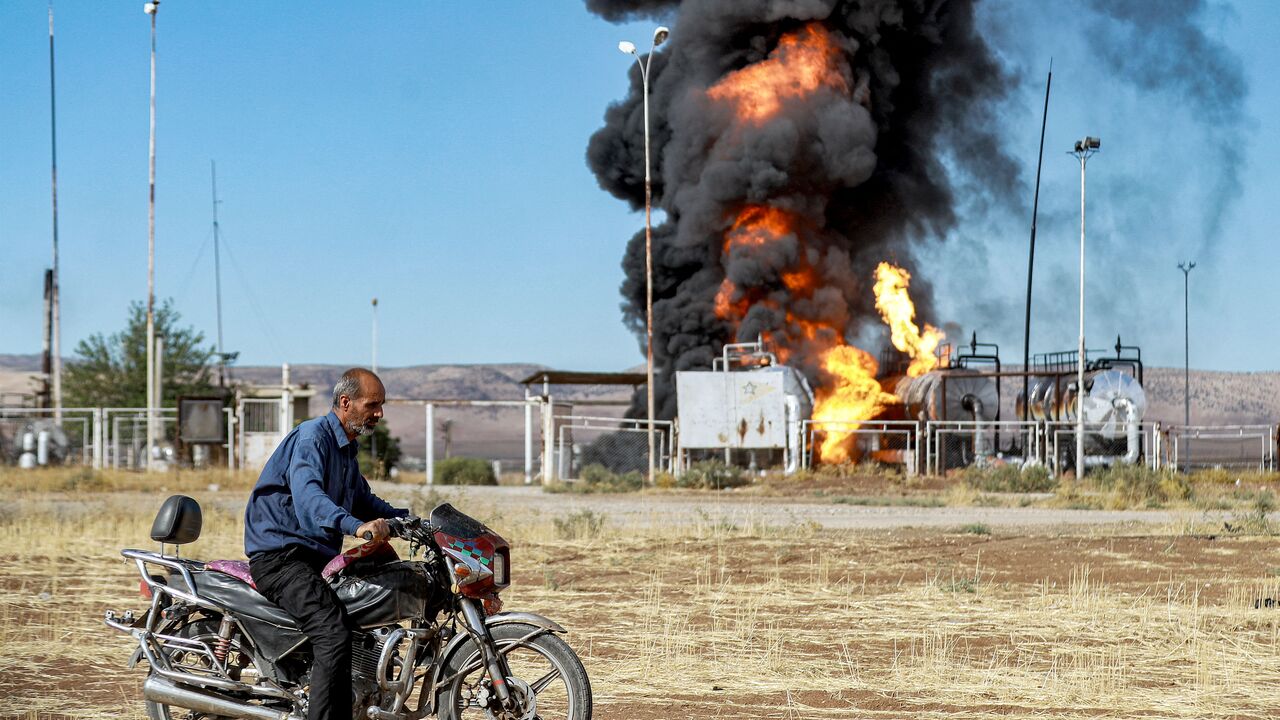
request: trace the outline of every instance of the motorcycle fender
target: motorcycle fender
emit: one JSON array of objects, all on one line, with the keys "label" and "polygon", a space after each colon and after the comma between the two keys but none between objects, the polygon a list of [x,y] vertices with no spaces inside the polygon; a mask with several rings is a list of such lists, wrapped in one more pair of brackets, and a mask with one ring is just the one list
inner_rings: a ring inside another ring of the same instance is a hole
[{"label": "motorcycle fender", "polygon": [[[512,624],[527,624],[553,632],[562,634],[568,632],[562,626],[546,617],[534,613],[520,612],[503,612],[485,617],[485,625],[490,628],[501,625]],[[470,639],[470,635],[465,632],[460,632],[451,639],[440,656],[440,661],[435,664],[432,680],[432,686],[437,694],[441,691],[439,684],[444,677],[444,669],[453,655],[463,643]]]},{"label": "motorcycle fender", "polygon": [[566,633],[567,630],[555,622],[543,616],[534,613],[520,612],[503,612],[485,617],[486,626],[491,627],[508,624],[527,624],[543,628],[558,633]]}]

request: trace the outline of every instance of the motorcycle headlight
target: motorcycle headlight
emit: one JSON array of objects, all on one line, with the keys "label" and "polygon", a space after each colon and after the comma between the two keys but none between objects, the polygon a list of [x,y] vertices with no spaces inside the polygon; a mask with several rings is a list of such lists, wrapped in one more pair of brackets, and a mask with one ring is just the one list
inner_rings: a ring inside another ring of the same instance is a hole
[{"label": "motorcycle headlight", "polygon": [[494,554],[492,564],[492,568],[494,584],[498,586],[506,586],[509,582],[509,558],[505,552],[500,551]]}]

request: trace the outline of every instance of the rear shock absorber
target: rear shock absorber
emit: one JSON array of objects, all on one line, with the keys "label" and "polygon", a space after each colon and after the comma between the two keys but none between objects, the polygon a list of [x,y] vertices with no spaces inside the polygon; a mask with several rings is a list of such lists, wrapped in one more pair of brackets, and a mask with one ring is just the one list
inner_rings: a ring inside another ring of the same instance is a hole
[{"label": "rear shock absorber", "polygon": [[213,649],[213,653],[218,664],[225,666],[226,659],[229,652],[232,637],[235,627],[234,622],[229,615],[223,615],[218,631],[218,637]]}]

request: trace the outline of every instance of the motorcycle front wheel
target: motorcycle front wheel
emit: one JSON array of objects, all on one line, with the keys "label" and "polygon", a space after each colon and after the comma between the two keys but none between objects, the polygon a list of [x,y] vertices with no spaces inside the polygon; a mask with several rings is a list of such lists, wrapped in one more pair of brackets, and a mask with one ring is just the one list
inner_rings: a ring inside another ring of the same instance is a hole
[{"label": "motorcycle front wheel", "polygon": [[[520,709],[516,714],[503,715],[492,691],[492,686],[474,641],[470,641],[459,648],[447,662],[443,677],[457,676],[442,689],[438,715],[441,720],[466,720],[475,719],[504,720],[511,718],[523,720],[590,720],[592,713],[592,696],[588,677],[582,663],[569,645],[556,635],[545,631],[505,653],[511,674],[507,684],[517,698]],[[508,624],[491,628],[491,635],[501,651],[539,630],[534,625]]]}]

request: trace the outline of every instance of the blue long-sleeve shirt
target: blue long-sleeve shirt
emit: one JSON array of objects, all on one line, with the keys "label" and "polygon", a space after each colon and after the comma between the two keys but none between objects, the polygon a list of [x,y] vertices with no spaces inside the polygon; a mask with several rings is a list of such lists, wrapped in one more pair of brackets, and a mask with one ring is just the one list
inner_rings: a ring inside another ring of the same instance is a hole
[{"label": "blue long-sleeve shirt", "polygon": [[372,493],[358,466],[356,441],[348,439],[336,415],[331,413],[303,422],[287,435],[268,460],[251,494],[245,513],[244,538],[246,555],[298,545],[331,556],[340,553],[344,536],[353,535],[363,522],[375,519],[406,516],[409,511],[393,507]]}]

